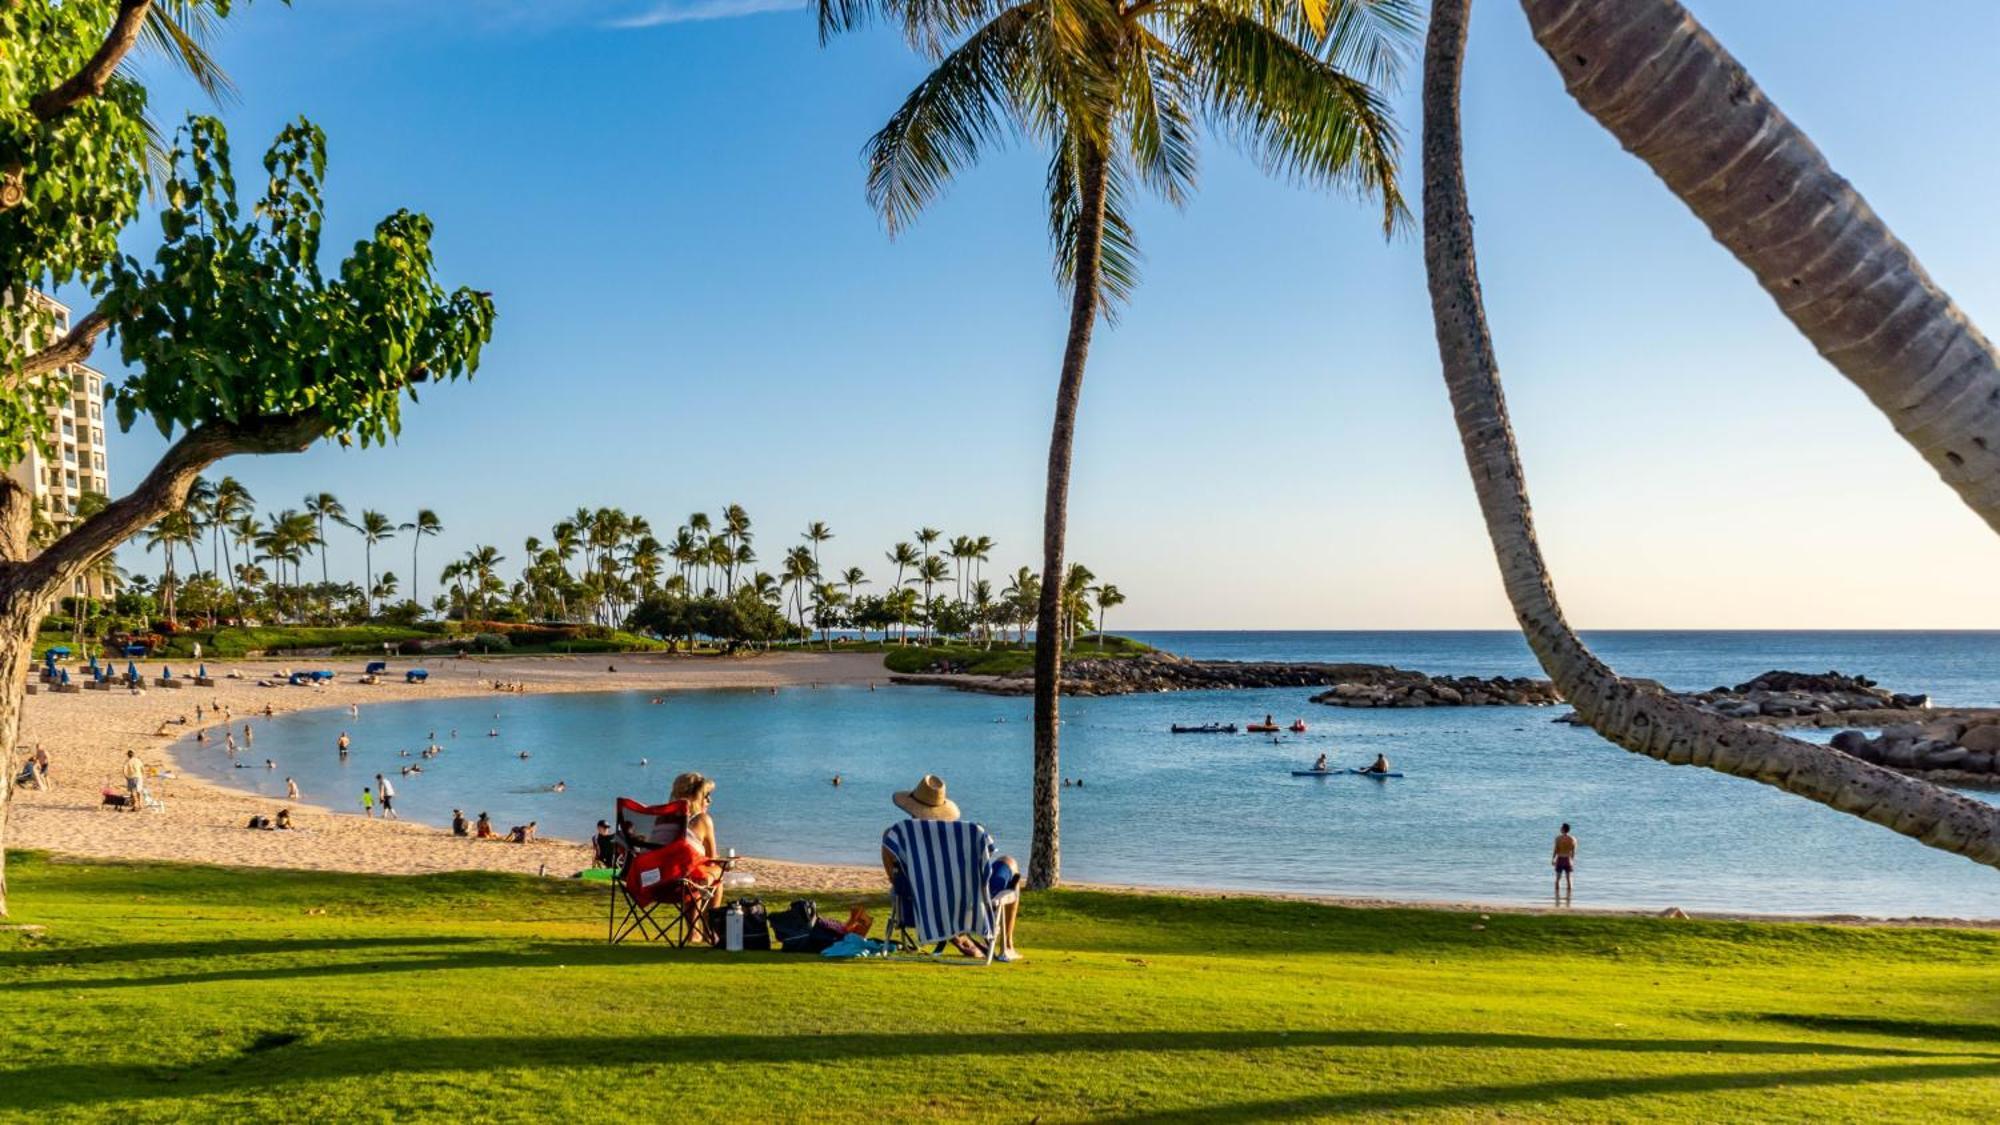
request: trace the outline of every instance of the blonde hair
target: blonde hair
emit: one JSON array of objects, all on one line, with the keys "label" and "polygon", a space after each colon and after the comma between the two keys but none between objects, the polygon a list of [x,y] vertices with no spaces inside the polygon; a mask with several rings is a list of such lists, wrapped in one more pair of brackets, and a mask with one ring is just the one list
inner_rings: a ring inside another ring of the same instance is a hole
[{"label": "blonde hair", "polygon": [[672,783],[669,800],[695,800],[709,797],[715,789],[715,782],[699,773],[690,771],[677,776]]}]

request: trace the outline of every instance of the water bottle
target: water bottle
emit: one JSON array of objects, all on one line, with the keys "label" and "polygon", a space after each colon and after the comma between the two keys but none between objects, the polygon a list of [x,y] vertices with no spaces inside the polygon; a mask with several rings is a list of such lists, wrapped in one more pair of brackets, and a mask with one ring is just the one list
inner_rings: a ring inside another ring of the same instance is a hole
[{"label": "water bottle", "polygon": [[741,904],[731,903],[725,908],[724,925],[724,949],[729,952],[741,952],[744,948],[744,917]]}]

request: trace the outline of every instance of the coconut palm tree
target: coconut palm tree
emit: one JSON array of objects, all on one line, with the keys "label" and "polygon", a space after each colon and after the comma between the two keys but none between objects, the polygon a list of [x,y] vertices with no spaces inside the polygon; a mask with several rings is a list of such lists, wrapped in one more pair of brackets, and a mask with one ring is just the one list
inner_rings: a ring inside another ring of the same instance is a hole
[{"label": "coconut palm tree", "polygon": [[819,548],[821,544],[835,537],[828,524],[823,521],[812,521],[802,535],[812,546],[815,574],[819,574]]},{"label": "coconut palm tree", "polygon": [[808,547],[800,546],[789,549],[786,554],[780,575],[782,583],[791,588],[791,598],[800,627],[805,628],[806,587],[818,576],[812,551]]},{"label": "coconut palm tree", "polygon": [[1126,598],[1116,586],[1111,584],[1105,584],[1098,587],[1096,593],[1096,601],[1098,613],[1097,631],[1101,649],[1105,646],[1105,630],[1104,623],[1106,611],[1111,608],[1125,603]]},{"label": "coconut palm tree", "polygon": [[[232,538],[240,545],[242,538],[236,534],[237,523],[252,514],[254,497],[234,476],[225,476],[216,486],[214,498],[211,503],[211,529],[220,546],[222,566],[231,586],[233,600],[237,600],[237,579],[231,548]],[[240,603],[235,611],[240,615]]]},{"label": "coconut palm tree", "polygon": [[[903,27],[912,44],[938,63],[869,143],[868,196],[894,235],[985,150],[1023,132],[1052,152],[1046,189],[1058,277],[1069,288],[1069,331],[1059,372],[1046,482],[1042,573],[1049,575],[1038,611],[1038,639],[1059,638],[1068,488],[1076,415],[1094,323],[1134,288],[1137,259],[1130,213],[1134,180],[1179,204],[1195,187],[1197,122],[1204,120],[1248,149],[1273,171],[1314,184],[1344,187],[1380,201],[1385,229],[1405,217],[1396,177],[1396,139],[1379,86],[1394,78],[1401,39],[1414,27],[1407,0],[1307,0],[1296,6],[1222,0],[1003,0],[971,6],[946,0],[819,0],[822,36],[880,17]],[[1045,888],[1059,881],[1058,757],[1061,645],[1043,642],[1036,648],[1034,828],[1027,884]]]},{"label": "coconut palm tree", "polygon": [[1559,70],[1573,98],[1630,151],[1641,158],[1760,282],[1784,313],[1830,363],[1870,398],[1906,440],[1989,526],[2000,532],[2000,410],[2000,355],[1852,185],[1835,172],[1807,136],[1766,96],[1743,67],[1675,0],[1521,0],[1532,31]]},{"label": "coconut palm tree", "polygon": [[424,537],[435,537],[445,529],[436,513],[429,509],[420,509],[412,521],[399,525],[398,530],[410,533],[412,550],[412,575],[411,600],[421,605],[419,594],[419,575],[418,550]]},{"label": "coconut palm tree", "polygon": [[[329,519],[343,526],[347,525],[346,510],[337,497],[330,493],[322,491],[304,498],[305,511],[314,517],[317,527],[318,552],[322,566],[322,588],[323,598],[327,597],[330,590],[327,553],[326,524]],[[330,616],[331,604],[329,599],[325,605]]]},{"label": "coconut palm tree", "polygon": [[1458,107],[1468,0],[1434,0],[1424,68],[1423,204],[1425,256],[1437,341],[1464,453],[1507,594],[1531,649],[1564,697],[1596,732],[1628,750],[1671,763],[1697,765],[1768,784],[1917,838],[1928,845],[2000,867],[2000,809],[1823,746],[1787,737],[1773,730],[1706,713],[1661,692],[1655,684],[1619,677],[1585,646],[1566,621],[1537,540],[1519,453],[1510,423],[1478,282],[1472,224],[1465,191]]},{"label": "coconut palm tree", "polygon": [[[395,533],[397,525],[382,512],[375,510],[364,510],[358,521],[348,524],[363,538],[365,563],[363,591],[371,590],[374,584],[372,565],[372,547],[392,537]],[[364,609],[371,617],[374,611],[372,601],[364,596]]]},{"label": "coconut palm tree", "polygon": [[923,588],[924,622],[924,640],[927,644],[931,640],[933,615],[930,609],[933,585],[952,579],[952,573],[942,555],[929,555],[922,559],[913,581],[920,582]]},{"label": "coconut palm tree", "polygon": [[[848,604],[854,604],[858,586],[870,583],[861,567],[856,566],[848,568],[841,573],[840,584],[844,587]],[[861,639],[865,641],[865,634]]]},{"label": "coconut palm tree", "polygon": [[1072,563],[1066,573],[1061,592],[1062,613],[1060,635],[1064,644],[1074,648],[1077,621],[1089,621],[1091,614],[1090,596],[1095,576],[1085,565]]}]

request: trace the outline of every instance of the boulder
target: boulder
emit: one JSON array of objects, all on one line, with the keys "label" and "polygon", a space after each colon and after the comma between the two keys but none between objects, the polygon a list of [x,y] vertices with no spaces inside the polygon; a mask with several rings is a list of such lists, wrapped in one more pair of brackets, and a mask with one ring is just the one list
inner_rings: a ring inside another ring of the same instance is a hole
[{"label": "boulder", "polygon": [[1850,729],[1842,731],[1831,738],[1830,745],[1846,753],[1853,754],[1868,744],[1869,740],[1865,732]]},{"label": "boulder", "polygon": [[1976,752],[2000,752],[2000,723],[1969,726],[1958,739],[1958,744]]},{"label": "boulder", "polygon": [[1962,722],[1950,720],[1941,720],[1922,724],[1920,729],[1924,738],[1938,740],[1956,745],[1961,743],[1961,738],[1967,726]]},{"label": "boulder", "polygon": [[1973,773],[1990,773],[1995,771],[1996,756],[1992,753],[1984,751],[1970,752],[1960,768]]},{"label": "boulder", "polygon": [[1917,753],[1912,742],[1885,738],[1875,743],[1880,750],[1880,762],[1885,765],[1902,768],[1915,766],[1917,760]]},{"label": "boulder", "polygon": [[1963,764],[1970,756],[1971,752],[1960,746],[1949,746],[1939,749],[1933,749],[1926,752],[1920,758],[1920,765],[1926,769],[1961,769]]}]

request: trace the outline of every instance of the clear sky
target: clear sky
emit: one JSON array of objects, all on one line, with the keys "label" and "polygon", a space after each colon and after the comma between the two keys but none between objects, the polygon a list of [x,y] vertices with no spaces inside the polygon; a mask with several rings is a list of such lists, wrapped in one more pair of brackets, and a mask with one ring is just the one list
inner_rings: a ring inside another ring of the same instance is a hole
[{"label": "clear sky", "polygon": [[[860,147],[924,70],[896,37],[878,30],[819,46],[810,12],[778,0],[266,0],[229,19],[215,48],[243,94],[225,113],[244,172],[285,119],[308,114],[329,132],[330,246],[342,246],[397,205],[433,216],[442,277],[494,291],[502,314],[479,376],[410,408],[398,447],[225,462],[271,512],[322,488],[400,520],[434,507],[448,532],[425,546],[428,589],[448,555],[490,541],[518,568],[521,539],[583,504],[645,514],[664,539],[689,512],[745,504],[768,561],[817,518],[836,529],[823,561],[884,575],[883,550],[922,524],[999,541],[989,574],[1037,562],[1044,460],[1064,320],[1040,212],[1043,154],[1023,148],[989,159],[894,243],[864,203]],[[2000,545],[1852,387],[1821,360],[1676,200],[1571,103],[1509,0],[1479,0],[1466,86],[1469,171],[1486,291],[1544,543],[1572,620],[1585,627],[2000,627]],[[1185,211],[1149,204],[1138,216],[1147,259],[1136,301],[1094,345],[1079,426],[1071,515],[1071,554],[1128,594],[1113,628],[1472,628],[1510,625],[1438,376],[1416,238],[1384,243],[1365,208],[1268,180],[1219,140],[1206,146],[1201,191]],[[1872,0],[1693,0],[1693,8],[1854,182],[1977,321],[2000,323],[2000,225],[1995,220],[1998,6],[1989,0],[1934,0],[1916,20]],[[113,437],[113,491],[129,486],[163,446],[154,432]],[[201,101],[155,66],[155,115],[169,124]],[[1415,67],[1400,107],[1411,195],[1417,185]],[[333,568],[359,577],[359,543],[338,537]],[[382,553],[408,584],[400,540]],[[125,565],[151,571],[158,563],[127,547]]]}]

